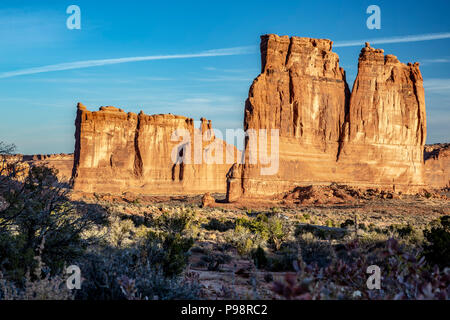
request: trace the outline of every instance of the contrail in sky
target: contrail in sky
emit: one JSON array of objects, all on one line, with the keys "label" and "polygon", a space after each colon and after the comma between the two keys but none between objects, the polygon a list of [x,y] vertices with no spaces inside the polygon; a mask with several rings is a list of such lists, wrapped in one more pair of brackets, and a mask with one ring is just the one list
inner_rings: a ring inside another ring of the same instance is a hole
[{"label": "contrail in sky", "polygon": [[401,43],[414,42],[435,40],[446,39],[450,38],[450,32],[445,33],[439,33],[416,35],[398,36],[392,37],[373,39],[364,40],[346,41],[338,41],[334,43],[333,47],[343,47],[360,46],[365,44],[365,42],[369,42],[371,44],[380,44]]},{"label": "contrail in sky", "polygon": [[0,78],[8,78],[17,76],[34,74],[58,71],[77,69],[100,66],[118,64],[133,62],[157,60],[180,59],[225,56],[249,54],[254,52],[255,48],[251,46],[249,47],[239,47],[204,51],[199,53],[189,54],[163,55],[133,57],[110,59],[92,60],[64,63],[32,68],[0,73]]},{"label": "contrail in sky", "polygon": [[[85,68],[125,63],[133,62],[157,60],[182,59],[239,55],[255,53],[257,48],[252,46],[246,46],[244,47],[239,47],[204,51],[199,53],[188,54],[162,55],[134,57],[82,61],[50,65],[39,67],[18,70],[0,73],[0,78],[9,78],[17,76],[59,71]],[[367,42],[374,44],[404,43],[413,42],[446,39],[450,39],[450,32],[439,33],[415,35],[399,36],[364,40],[338,41],[334,43],[334,47],[343,47],[362,46]]]}]

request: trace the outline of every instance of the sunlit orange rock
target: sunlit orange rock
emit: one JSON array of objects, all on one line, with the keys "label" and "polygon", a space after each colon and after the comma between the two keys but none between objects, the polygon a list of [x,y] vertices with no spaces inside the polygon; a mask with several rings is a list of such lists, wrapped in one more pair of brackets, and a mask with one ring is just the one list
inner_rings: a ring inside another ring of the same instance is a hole
[{"label": "sunlit orange rock", "polygon": [[[215,137],[210,122],[201,118],[200,128],[195,128],[193,119],[169,114],[153,115],[126,113],[122,110],[114,107],[103,107],[97,112],[88,111],[85,106],[79,103],[76,121],[76,142],[73,174],[74,190],[83,192],[114,193],[132,192],[138,194],[199,194],[207,192],[226,192],[226,174],[239,153],[236,148]],[[183,143],[183,137],[191,140],[190,144]],[[227,157],[231,157],[231,163],[227,163]],[[182,161],[176,159],[190,159]],[[199,145],[196,139],[200,139]]]},{"label": "sunlit orange rock", "polygon": [[[424,186],[423,148],[426,140],[426,123],[423,81],[418,64],[403,64],[393,55],[384,55],[383,50],[371,48],[368,42],[362,50],[359,60],[358,74],[351,94],[346,81],[344,69],[340,68],[338,55],[332,52],[332,42],[328,40],[269,35],[264,35],[261,39],[262,73],[253,81],[245,107],[245,129],[278,129],[280,133],[279,156],[279,171],[273,175],[262,175],[259,170],[264,165],[247,163],[235,166],[228,176],[228,200],[232,201],[242,196],[253,197],[274,195],[290,191],[299,186],[330,184],[334,182],[363,187],[378,187],[395,191],[411,192]],[[247,138],[246,161],[249,156]]]}]

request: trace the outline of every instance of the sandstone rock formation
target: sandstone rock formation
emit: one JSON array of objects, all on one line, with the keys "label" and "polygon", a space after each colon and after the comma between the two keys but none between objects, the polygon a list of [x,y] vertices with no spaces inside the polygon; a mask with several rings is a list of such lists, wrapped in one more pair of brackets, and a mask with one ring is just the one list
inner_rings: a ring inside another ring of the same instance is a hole
[{"label": "sandstone rock formation", "polygon": [[23,156],[23,161],[28,163],[30,165],[36,165],[47,166],[53,168],[57,170],[57,176],[59,180],[67,182],[71,179],[73,167],[74,158],[74,154],[52,154],[50,155],[39,155]]},{"label": "sandstone rock formation", "polygon": [[[69,182],[71,178],[73,166],[74,158],[73,154],[62,154],[40,155],[24,155],[19,154],[15,155],[7,156],[6,157],[7,162],[12,163],[18,163],[22,171],[23,169],[22,175],[26,175],[28,173],[28,169],[32,166],[45,166],[53,168],[57,170],[57,177],[59,181],[64,182]],[[0,162],[0,167],[2,165]]]},{"label": "sandstone rock formation", "polygon": [[249,195],[269,195],[292,190],[297,182],[310,183],[327,183],[336,170],[336,160],[342,128],[345,118],[345,111],[349,96],[349,90],[345,80],[345,71],[339,67],[338,55],[332,52],[332,41],[324,40],[271,35],[261,36],[262,72],[252,84],[245,107],[244,129],[279,129],[279,169],[277,174],[270,176],[260,175],[260,166],[249,164],[249,140],[246,141],[246,151],[245,164],[235,169],[229,180],[230,188],[228,195],[229,200],[239,197],[241,193]]},{"label": "sandstone rock formation", "polygon": [[215,198],[210,195],[212,194],[208,193],[205,193],[202,198],[202,207],[204,208],[212,206],[215,202]]},{"label": "sandstone rock formation", "polygon": [[428,186],[434,188],[450,188],[450,144],[442,144],[440,145],[433,145],[425,147],[425,152],[424,156],[425,160],[425,181]]},{"label": "sandstone rock formation", "polygon": [[343,142],[339,156],[339,168],[345,178],[345,182],[362,186],[378,186],[384,188],[392,188],[398,191],[412,191],[424,186],[423,167],[423,150],[426,138],[425,97],[422,78],[418,63],[405,65],[392,55],[384,55],[383,50],[371,48],[368,43],[362,50],[359,59],[358,74],[352,90],[348,116],[343,134]]},{"label": "sandstone rock formation", "polygon": [[384,188],[407,192],[424,185],[423,168],[423,148],[426,137],[425,105],[423,83],[418,64],[402,64],[392,55],[385,56],[382,50],[372,49],[368,43],[361,51],[358,73],[351,95],[347,84],[344,70],[340,68],[338,55],[332,52],[332,42],[328,40],[269,35],[261,36],[262,73],[253,81],[245,107],[244,129],[278,129],[280,134],[279,147],[279,171],[273,175],[260,175],[261,164],[250,164],[249,138],[246,139],[245,164],[235,165],[228,175],[227,199],[232,201],[242,196],[248,197],[274,195],[290,191],[298,186],[331,184],[337,182],[342,184]]},{"label": "sandstone rock formation", "polygon": [[[76,121],[76,134],[75,157],[73,173],[74,190],[87,192],[110,193],[118,193],[129,192],[143,194],[199,194],[207,192],[226,192],[226,175],[233,162],[240,156],[237,149],[214,136],[210,120],[201,119],[200,128],[195,128],[193,119],[169,114],[161,115],[151,115],[127,113],[120,109],[112,107],[103,107],[97,112],[88,111],[85,106],[79,103]],[[231,163],[226,161],[232,159]]]}]

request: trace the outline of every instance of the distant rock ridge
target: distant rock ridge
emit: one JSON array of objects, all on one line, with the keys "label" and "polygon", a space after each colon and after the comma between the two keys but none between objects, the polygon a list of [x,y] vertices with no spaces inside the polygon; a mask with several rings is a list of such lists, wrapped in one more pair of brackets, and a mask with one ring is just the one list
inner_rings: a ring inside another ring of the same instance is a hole
[{"label": "distant rock ridge", "polygon": [[425,159],[425,181],[427,185],[433,188],[446,188],[450,189],[450,143],[443,144],[429,145],[425,146],[424,161]]},{"label": "distant rock ridge", "polygon": [[[11,163],[22,163],[21,169],[24,170],[23,174],[28,174],[28,169],[32,166],[44,166],[52,168],[57,170],[57,177],[59,181],[64,182],[69,182],[71,178],[72,174],[74,158],[74,154],[66,154],[63,153],[59,154],[33,155],[27,155],[17,154],[11,155],[6,157],[7,161]],[[0,165],[1,168],[1,162]]]},{"label": "distant rock ridge", "polygon": [[[298,186],[337,183],[367,187],[379,187],[396,191],[412,192],[425,186],[423,152],[426,136],[426,121],[423,82],[418,63],[403,65],[394,55],[384,55],[384,50],[371,48],[369,43],[362,49],[359,59],[358,74],[351,93],[346,81],[345,72],[339,65],[339,56],[331,50],[333,42],[329,40],[271,35],[261,36],[261,51],[262,71],[252,84],[245,106],[244,129],[280,129],[280,168],[277,174],[272,176],[259,175],[259,165],[249,164],[235,165],[229,175],[227,196],[230,202],[243,196],[252,197],[272,195],[288,192]],[[246,147],[246,160],[249,155]]]},{"label": "distant rock ridge", "polygon": [[[227,164],[226,158],[230,157],[235,161],[240,155],[236,148],[215,137],[212,128],[211,121],[201,118],[200,128],[194,128],[194,119],[170,114],[146,115],[142,111],[138,114],[130,112],[126,113],[121,109],[109,106],[100,108],[97,112],[88,111],[81,103],[77,106],[75,155],[73,173],[74,190],[83,192],[116,193],[128,192],[146,194],[198,194],[208,192],[226,192],[226,174],[233,163]],[[182,140],[174,133],[178,130],[187,132],[192,145],[186,144],[177,149]],[[196,156],[201,158],[208,155],[222,157],[222,162],[195,161]],[[196,134],[204,135],[201,148],[194,149]],[[172,156],[175,149],[175,160],[179,156],[191,160],[182,162],[173,161]],[[219,147],[223,150],[221,155],[215,153]]]}]

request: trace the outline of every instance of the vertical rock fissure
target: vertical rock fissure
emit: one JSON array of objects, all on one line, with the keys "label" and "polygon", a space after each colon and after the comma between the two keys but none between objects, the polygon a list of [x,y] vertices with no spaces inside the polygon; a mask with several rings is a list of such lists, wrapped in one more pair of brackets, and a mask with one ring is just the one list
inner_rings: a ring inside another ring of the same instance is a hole
[{"label": "vertical rock fissure", "polygon": [[143,164],[142,157],[139,146],[139,136],[141,128],[141,121],[142,113],[138,115],[136,128],[134,142],[135,155],[134,164],[134,175],[140,179],[143,175]]}]

